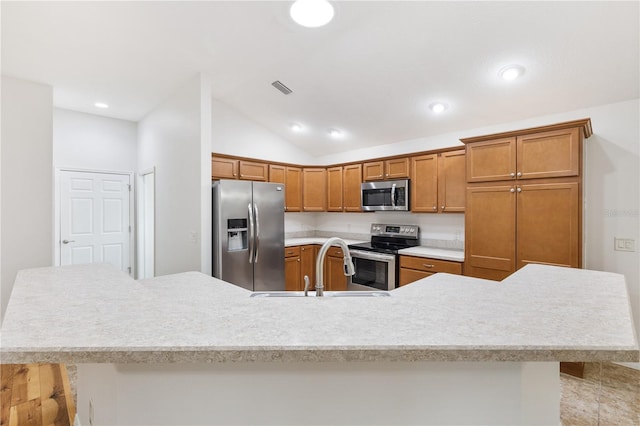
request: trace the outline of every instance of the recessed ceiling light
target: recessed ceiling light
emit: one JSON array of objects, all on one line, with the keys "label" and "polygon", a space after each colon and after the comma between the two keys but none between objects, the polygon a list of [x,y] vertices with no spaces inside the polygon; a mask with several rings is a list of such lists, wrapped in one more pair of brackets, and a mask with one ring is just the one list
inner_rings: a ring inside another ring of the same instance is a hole
[{"label": "recessed ceiling light", "polygon": [[334,138],[338,138],[342,136],[342,134],[339,130],[335,129],[330,129],[328,133],[329,133],[330,136]]},{"label": "recessed ceiling light", "polygon": [[509,81],[514,80],[524,74],[525,70],[524,66],[518,65],[510,65],[502,68],[499,72],[499,76],[503,79]]},{"label": "recessed ceiling light", "polygon": [[447,109],[447,105],[443,103],[437,102],[436,103],[432,103],[429,107],[434,113],[440,113],[446,110]]},{"label": "recessed ceiling light", "polygon": [[290,15],[293,20],[300,25],[313,28],[325,25],[333,19],[334,13],[333,6],[326,0],[296,0],[290,8]]},{"label": "recessed ceiling light", "polygon": [[292,123],[290,126],[290,129],[294,132],[300,132],[302,130],[302,126],[301,125],[296,123]]},{"label": "recessed ceiling light", "polygon": [[102,108],[104,109],[109,108],[109,105],[105,103],[101,102],[98,102],[94,103],[94,106],[98,108]]}]

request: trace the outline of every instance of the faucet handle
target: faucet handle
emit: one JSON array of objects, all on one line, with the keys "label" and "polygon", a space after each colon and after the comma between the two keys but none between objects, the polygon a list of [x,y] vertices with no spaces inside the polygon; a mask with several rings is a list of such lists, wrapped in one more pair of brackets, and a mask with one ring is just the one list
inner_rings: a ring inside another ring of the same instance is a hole
[{"label": "faucet handle", "polygon": [[310,287],[310,281],[308,276],[306,274],[303,279],[304,279],[304,295],[305,297],[308,296],[308,290]]}]

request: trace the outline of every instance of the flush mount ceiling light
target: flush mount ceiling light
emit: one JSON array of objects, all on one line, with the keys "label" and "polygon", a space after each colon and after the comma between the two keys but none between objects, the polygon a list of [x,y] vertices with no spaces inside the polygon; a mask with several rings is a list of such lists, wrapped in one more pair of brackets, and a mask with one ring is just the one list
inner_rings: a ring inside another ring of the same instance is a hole
[{"label": "flush mount ceiling light", "polygon": [[511,81],[516,79],[525,73],[525,69],[522,65],[509,65],[502,68],[498,73],[501,78],[507,81]]},{"label": "flush mount ceiling light", "polygon": [[105,103],[101,102],[95,102],[94,105],[95,107],[104,109],[109,108],[109,105]]},{"label": "flush mount ceiling light", "polygon": [[330,129],[328,133],[333,138],[338,138],[342,136],[342,132],[336,129]]},{"label": "flush mount ceiling light", "polygon": [[429,107],[433,112],[437,114],[442,112],[446,110],[449,107],[445,104],[440,102],[436,102],[429,105]]},{"label": "flush mount ceiling light", "polygon": [[296,0],[290,8],[290,16],[295,22],[302,26],[313,28],[325,25],[333,19],[334,13],[334,7],[326,0]]},{"label": "flush mount ceiling light", "polygon": [[300,132],[302,130],[302,126],[301,125],[296,123],[292,123],[290,126],[291,131],[296,132]]}]

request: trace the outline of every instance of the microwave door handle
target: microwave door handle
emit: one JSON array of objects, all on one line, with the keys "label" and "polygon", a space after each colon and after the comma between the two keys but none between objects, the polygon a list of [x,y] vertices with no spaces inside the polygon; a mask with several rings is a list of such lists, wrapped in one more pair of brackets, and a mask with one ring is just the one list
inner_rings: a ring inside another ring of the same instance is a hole
[{"label": "microwave door handle", "polygon": [[396,207],[396,184],[394,183],[391,188],[391,203],[392,207]]}]

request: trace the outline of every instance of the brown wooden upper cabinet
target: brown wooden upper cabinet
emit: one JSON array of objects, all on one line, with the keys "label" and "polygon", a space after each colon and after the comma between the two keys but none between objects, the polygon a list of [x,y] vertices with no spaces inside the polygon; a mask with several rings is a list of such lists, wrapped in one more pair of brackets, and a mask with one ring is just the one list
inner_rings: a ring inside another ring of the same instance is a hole
[{"label": "brown wooden upper cabinet", "polygon": [[212,179],[238,179],[238,166],[239,160],[225,158],[221,158],[212,156],[211,163],[211,169]]},{"label": "brown wooden upper cabinet", "polygon": [[411,211],[416,212],[438,212],[438,158],[437,154],[430,154],[411,158],[411,174],[410,191],[411,195],[410,202]]},{"label": "brown wooden upper cabinet", "polygon": [[303,211],[326,211],[326,207],[327,191],[326,186],[327,182],[326,175],[327,172],[325,168],[302,168],[303,178],[303,188],[302,192],[303,196]]},{"label": "brown wooden upper cabinet", "polygon": [[338,166],[336,167],[331,167],[327,169],[327,211],[343,211],[343,166]]},{"label": "brown wooden upper cabinet", "polygon": [[409,178],[410,165],[408,156],[407,157],[399,158],[369,162],[365,162],[363,165],[363,181],[370,181],[390,179],[404,179]]},{"label": "brown wooden upper cabinet", "polygon": [[466,184],[466,158],[465,149],[440,153],[438,159],[438,204],[439,212],[465,212]]},{"label": "brown wooden upper cabinet", "polygon": [[361,212],[361,194],[362,172],[362,164],[353,164],[351,165],[347,165],[343,167],[343,210],[346,212]]},{"label": "brown wooden upper cabinet", "polygon": [[269,182],[283,183],[285,186],[285,212],[300,212],[302,209],[302,168],[279,165],[270,164],[269,167]]},{"label": "brown wooden upper cabinet", "polygon": [[239,162],[239,179],[245,180],[260,181],[268,181],[268,164],[264,163],[241,160]]},{"label": "brown wooden upper cabinet", "polygon": [[[480,182],[522,179],[531,179],[578,176],[580,172],[580,159],[582,135],[583,131],[580,127],[574,127],[555,130],[541,131],[486,140],[485,137],[462,139],[467,146],[466,174],[468,182]],[[553,125],[547,127],[553,130]]]},{"label": "brown wooden upper cabinet", "polygon": [[212,179],[238,179],[258,181],[268,181],[268,165],[265,163],[234,159],[221,157],[212,156],[211,162],[212,172],[211,170]]},{"label": "brown wooden upper cabinet", "polygon": [[411,211],[416,212],[440,213],[445,212],[465,212],[465,190],[466,186],[465,173],[465,150],[459,150],[441,153],[417,156],[411,158],[411,180],[410,184],[411,198]]},{"label": "brown wooden upper cabinet", "polygon": [[362,168],[362,164],[351,164],[351,165],[331,167],[327,169],[327,211],[340,212],[361,212],[361,194]]}]

